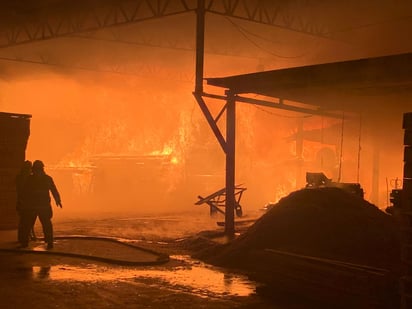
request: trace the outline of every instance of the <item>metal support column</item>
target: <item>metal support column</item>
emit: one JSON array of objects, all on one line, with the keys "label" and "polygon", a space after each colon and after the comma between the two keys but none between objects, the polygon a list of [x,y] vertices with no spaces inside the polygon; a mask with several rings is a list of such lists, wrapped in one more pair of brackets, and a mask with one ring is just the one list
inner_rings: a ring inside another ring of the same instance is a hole
[{"label": "metal support column", "polygon": [[235,122],[236,118],[235,97],[232,93],[227,93],[226,124],[226,141],[224,138],[203,99],[203,80],[204,58],[204,43],[205,21],[205,0],[198,0],[196,12],[197,16],[196,31],[196,61],[195,86],[194,95],[200,107],[226,155],[226,181],[225,222],[225,234],[231,237],[234,236],[235,229],[234,226],[234,213],[236,201],[235,198]]},{"label": "metal support column", "polygon": [[234,224],[235,196],[235,145],[236,111],[236,103],[234,95],[231,93],[227,93],[226,127],[226,191],[225,232],[226,236],[234,236],[235,229]]},{"label": "metal support column", "polygon": [[199,95],[199,94],[203,93],[203,81],[204,59],[204,44],[205,22],[205,0],[197,0],[197,7],[196,12],[197,16],[196,33],[196,55],[195,90],[195,94]]}]

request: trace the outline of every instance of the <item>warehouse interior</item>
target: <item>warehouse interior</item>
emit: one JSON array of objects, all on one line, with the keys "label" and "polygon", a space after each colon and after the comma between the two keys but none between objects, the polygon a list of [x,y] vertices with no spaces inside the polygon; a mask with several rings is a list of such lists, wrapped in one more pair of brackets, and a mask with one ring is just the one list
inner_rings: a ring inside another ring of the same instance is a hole
[{"label": "warehouse interior", "polygon": [[[2,4],[0,32],[0,111],[32,115],[26,156],[29,160],[42,159],[61,187],[62,194],[74,210],[110,209],[115,202],[122,209],[140,211],[192,211],[197,195],[211,193],[225,186],[225,157],[192,95],[195,79],[196,37],[196,1],[86,1],[76,4],[63,0],[25,1]],[[402,178],[402,114],[409,106],[409,84],[396,88],[387,88],[385,93],[372,91],[360,94],[363,98],[353,106],[334,106],[335,117],[319,114],[302,113],[250,104],[237,104],[236,182],[244,184],[248,189],[243,198],[244,209],[258,209],[305,185],[304,171],[320,171],[335,179],[361,183],[367,199],[382,208],[388,207],[388,190],[398,185],[398,179]],[[206,1],[204,63],[204,78],[214,78],[313,65],[410,53],[412,43],[407,38],[411,18],[408,14],[411,4],[407,1],[378,1],[371,6],[367,1],[349,1],[338,4],[325,1]],[[212,101],[209,107],[216,116],[222,108],[222,101]],[[124,183],[135,188],[132,192],[122,190]],[[215,88],[205,83],[205,91]],[[297,155],[296,147],[301,147],[301,155]],[[296,101],[304,101],[307,97],[301,96]],[[157,207],[150,207],[155,199]]]}]

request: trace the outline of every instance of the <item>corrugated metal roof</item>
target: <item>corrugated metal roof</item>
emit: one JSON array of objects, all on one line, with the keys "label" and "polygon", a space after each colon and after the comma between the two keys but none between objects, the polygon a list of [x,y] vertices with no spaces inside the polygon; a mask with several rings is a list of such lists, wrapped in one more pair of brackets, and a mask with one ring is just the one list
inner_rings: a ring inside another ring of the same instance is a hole
[{"label": "corrugated metal roof", "polygon": [[327,109],[346,109],[357,111],[373,104],[381,103],[412,107],[412,57],[412,53],[379,57],[305,66],[217,78],[206,78],[207,84],[228,89],[237,94],[244,94],[248,93],[262,95],[314,105]]}]

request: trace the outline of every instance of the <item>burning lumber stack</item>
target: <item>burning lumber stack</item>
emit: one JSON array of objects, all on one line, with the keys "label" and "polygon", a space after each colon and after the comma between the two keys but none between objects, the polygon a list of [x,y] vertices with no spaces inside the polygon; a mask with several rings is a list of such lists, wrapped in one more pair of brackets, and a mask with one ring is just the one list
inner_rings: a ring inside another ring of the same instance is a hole
[{"label": "burning lumber stack", "polygon": [[6,113],[0,112],[0,229],[4,229],[15,228],[17,225],[16,202],[15,179],[25,159],[25,153],[28,140],[30,133],[30,115]]}]

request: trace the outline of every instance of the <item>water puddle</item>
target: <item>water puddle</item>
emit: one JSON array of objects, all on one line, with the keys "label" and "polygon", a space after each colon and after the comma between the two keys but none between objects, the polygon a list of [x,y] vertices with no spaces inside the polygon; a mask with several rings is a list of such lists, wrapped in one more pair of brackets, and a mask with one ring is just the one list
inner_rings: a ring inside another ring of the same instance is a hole
[{"label": "water puddle", "polygon": [[89,264],[83,267],[77,267],[69,265],[43,266],[32,266],[32,277],[37,280],[41,279],[71,281],[108,281],[143,282],[150,285],[168,288],[192,293],[202,297],[215,296],[248,296],[254,293],[256,288],[256,283],[249,280],[247,277],[231,273],[194,260],[187,256],[171,256],[172,259],[181,261],[183,266],[179,266],[170,268],[144,268],[106,267]]}]

